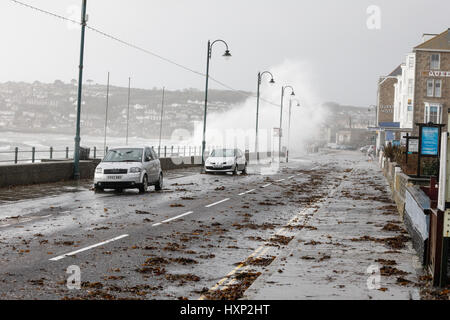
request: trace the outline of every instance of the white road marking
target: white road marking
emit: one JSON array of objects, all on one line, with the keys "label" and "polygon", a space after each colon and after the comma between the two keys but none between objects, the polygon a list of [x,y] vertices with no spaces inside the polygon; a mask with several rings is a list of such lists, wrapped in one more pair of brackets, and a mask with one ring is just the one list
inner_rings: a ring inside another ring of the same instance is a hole
[{"label": "white road marking", "polygon": [[292,179],[296,177],[295,176],[292,176],[288,177],[288,179]]},{"label": "white road marking", "polygon": [[272,183],[268,183],[270,184],[267,184],[261,187],[264,188],[265,188],[271,185],[272,185]]},{"label": "white road marking", "polygon": [[51,261],[58,261],[65,258],[69,256],[72,256],[85,251],[104,245],[124,238],[129,236],[128,234],[124,234],[124,235],[119,236],[109,240],[96,244],[90,246],[85,248],[81,249],[65,254],[58,256],[54,258],[48,259]]},{"label": "white road marking", "polygon": [[241,196],[255,191],[255,189],[251,189],[251,190],[241,193],[238,195]]},{"label": "white road marking", "polygon": [[0,226],[2,227],[7,227],[11,225],[12,224],[7,224],[5,225]]},{"label": "white road marking", "polygon": [[161,225],[164,223],[167,223],[180,218],[191,214],[194,212],[192,211],[190,211],[185,213],[174,217],[152,225],[153,227]]},{"label": "white road marking", "polygon": [[279,179],[281,180],[276,180],[276,182],[281,182],[286,180],[284,179]]},{"label": "white road marking", "polygon": [[219,204],[227,201],[231,199],[227,198],[225,199],[224,199],[220,201],[216,202],[206,206],[204,207],[209,208]]}]

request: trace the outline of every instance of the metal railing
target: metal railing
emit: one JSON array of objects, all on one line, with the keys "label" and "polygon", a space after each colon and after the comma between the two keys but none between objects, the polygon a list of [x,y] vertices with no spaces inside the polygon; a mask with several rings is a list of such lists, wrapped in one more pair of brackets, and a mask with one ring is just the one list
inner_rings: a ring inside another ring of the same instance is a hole
[{"label": "metal railing", "polygon": [[[0,163],[6,164],[33,163],[51,160],[68,160],[73,158],[74,150],[68,147],[62,148],[58,148],[50,147],[46,149],[37,149],[36,147],[24,148],[15,147],[14,150],[6,151],[0,151]],[[184,157],[195,156],[201,156],[201,146],[172,145],[170,146],[161,146],[161,148],[153,146],[153,149],[160,158]],[[108,146],[106,150],[100,149],[94,146],[95,147],[90,148],[90,159],[102,159],[108,151]],[[207,155],[213,149],[218,147],[212,146],[208,146],[205,152]]]}]

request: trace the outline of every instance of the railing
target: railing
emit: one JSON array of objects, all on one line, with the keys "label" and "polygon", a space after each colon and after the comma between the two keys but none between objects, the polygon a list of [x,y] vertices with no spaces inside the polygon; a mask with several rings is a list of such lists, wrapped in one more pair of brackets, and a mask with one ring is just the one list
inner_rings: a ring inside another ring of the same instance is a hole
[{"label": "railing", "polygon": [[[8,151],[0,151],[0,163],[12,163],[16,164],[21,163],[33,163],[45,160],[68,160],[73,158],[74,150],[67,147],[64,149],[55,148],[51,147],[47,149],[38,149],[34,147],[28,148],[18,148],[17,146],[14,150]],[[162,158],[196,156],[201,156],[201,146],[182,146],[178,145],[174,146],[169,146],[153,147],[154,151]],[[94,147],[90,149],[90,158],[95,159],[102,159],[108,151],[108,146],[105,150]],[[218,147],[210,146],[206,148],[206,154],[209,154],[210,150]]]}]

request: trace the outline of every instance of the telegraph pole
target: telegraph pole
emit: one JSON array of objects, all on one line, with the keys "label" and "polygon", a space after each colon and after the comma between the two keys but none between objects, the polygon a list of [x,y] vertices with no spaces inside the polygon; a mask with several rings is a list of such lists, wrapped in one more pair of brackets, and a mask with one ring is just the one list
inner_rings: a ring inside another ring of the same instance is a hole
[{"label": "telegraph pole", "polygon": [[80,177],[80,170],[79,166],[80,156],[80,119],[81,115],[82,95],[83,68],[84,56],[85,29],[87,20],[86,17],[87,0],[82,0],[82,8],[81,31],[80,59],[79,70],[78,92],[77,109],[76,132],[75,140],[74,161],[74,179],[79,181]]},{"label": "telegraph pole", "polygon": [[161,144],[162,135],[163,121],[164,112],[165,94],[165,87],[163,87],[162,92],[162,100],[161,111],[160,126],[159,141],[158,156],[160,156]]},{"label": "telegraph pole", "polygon": [[108,116],[109,102],[109,95],[110,77],[110,72],[108,72],[107,83],[107,90],[106,103],[105,120],[104,145],[104,155],[106,155],[106,149],[107,131]]},{"label": "telegraph pole", "polygon": [[129,122],[130,104],[130,99],[131,83],[131,79],[129,76],[128,89],[128,100],[127,117],[127,122],[126,139],[126,145],[128,145],[129,135]]}]

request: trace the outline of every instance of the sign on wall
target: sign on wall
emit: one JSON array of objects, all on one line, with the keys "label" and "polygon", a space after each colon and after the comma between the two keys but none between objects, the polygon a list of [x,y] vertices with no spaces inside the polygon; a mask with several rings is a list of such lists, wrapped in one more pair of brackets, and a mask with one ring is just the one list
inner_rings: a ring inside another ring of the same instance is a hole
[{"label": "sign on wall", "polygon": [[410,154],[417,153],[418,153],[419,149],[419,140],[417,139],[408,139],[409,141],[408,146],[408,150]]},{"label": "sign on wall", "polygon": [[450,71],[425,71],[421,74],[423,74],[423,76],[434,77],[450,77]]},{"label": "sign on wall", "polygon": [[420,151],[421,155],[433,156],[437,156],[439,153],[439,127],[427,127],[423,126],[425,127],[421,127],[421,149]]}]

